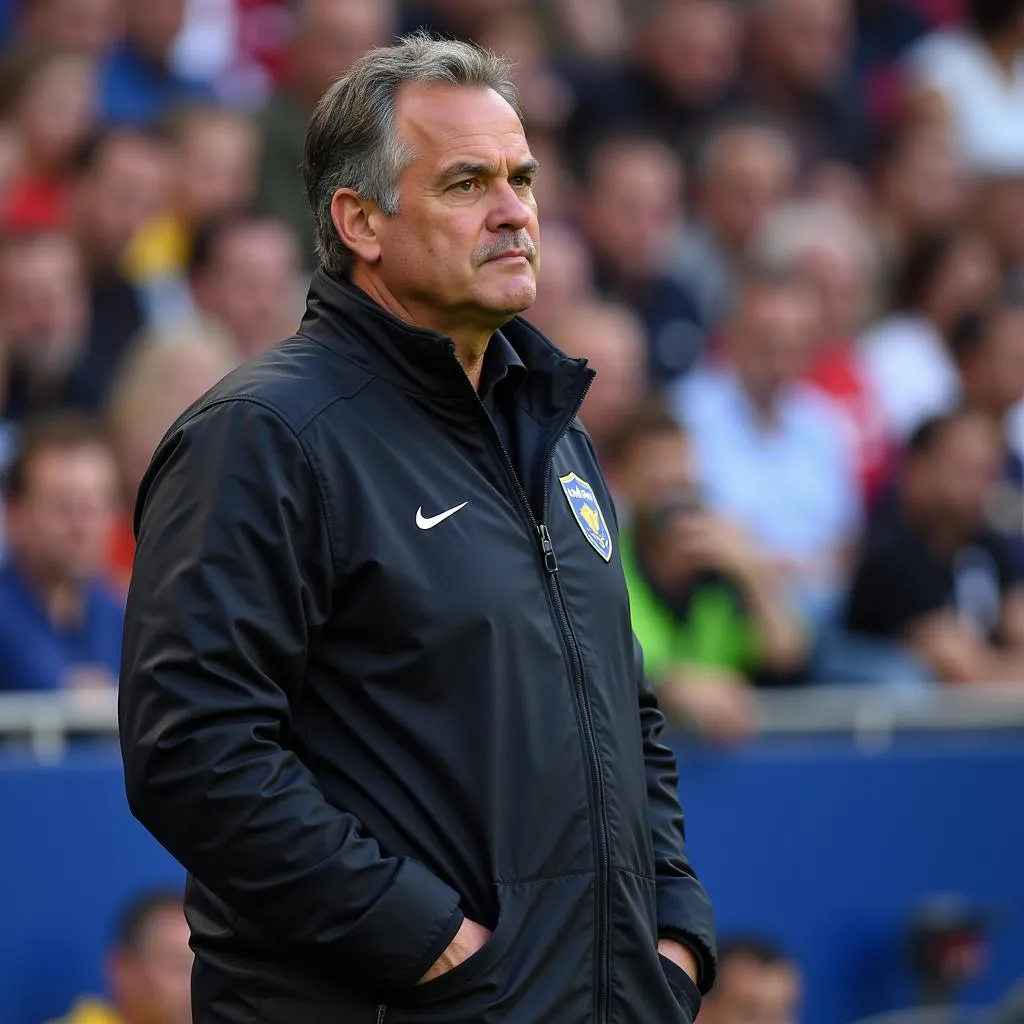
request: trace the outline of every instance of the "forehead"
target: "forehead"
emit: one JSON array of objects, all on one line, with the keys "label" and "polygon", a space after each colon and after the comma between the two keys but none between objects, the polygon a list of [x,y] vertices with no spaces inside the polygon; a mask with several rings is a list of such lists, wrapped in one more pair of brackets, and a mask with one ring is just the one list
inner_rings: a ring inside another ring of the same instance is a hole
[{"label": "forehead", "polygon": [[412,162],[429,171],[441,171],[446,164],[460,157],[495,160],[520,158],[529,155],[529,149],[521,122],[510,104],[494,90],[487,87],[454,86],[443,83],[416,83],[403,86],[399,92],[396,107],[397,134],[412,151]]}]

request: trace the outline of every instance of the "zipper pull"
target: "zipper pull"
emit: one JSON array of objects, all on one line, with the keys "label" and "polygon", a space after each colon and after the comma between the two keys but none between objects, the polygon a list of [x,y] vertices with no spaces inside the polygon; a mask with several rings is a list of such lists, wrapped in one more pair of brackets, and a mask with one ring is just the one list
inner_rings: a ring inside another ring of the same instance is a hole
[{"label": "zipper pull", "polygon": [[548,529],[545,524],[540,524],[538,528],[544,560],[545,567],[549,573],[553,574],[558,571],[558,565],[555,553]]}]

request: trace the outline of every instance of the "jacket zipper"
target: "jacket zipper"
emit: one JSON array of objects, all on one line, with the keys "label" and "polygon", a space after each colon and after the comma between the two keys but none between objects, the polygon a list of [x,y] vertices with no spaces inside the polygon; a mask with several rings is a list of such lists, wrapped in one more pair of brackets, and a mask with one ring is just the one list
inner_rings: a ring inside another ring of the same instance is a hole
[{"label": "jacket zipper", "polygon": [[387,1011],[387,1004],[381,1004],[377,1006],[376,1024],[384,1024]]},{"label": "jacket zipper", "polygon": [[[545,578],[557,617],[559,637],[571,669],[574,694],[590,770],[596,821],[595,833],[597,886],[599,898],[595,922],[597,953],[597,1024],[608,1020],[610,961],[611,886],[609,882],[610,850],[606,794],[586,682],[584,660],[572,627],[558,575],[557,557],[546,524],[537,520],[511,457],[474,388],[474,394],[509,477],[513,482],[520,503],[539,542],[545,571]],[[578,393],[571,412],[545,453],[541,514],[547,514],[552,464],[556,448],[566,434],[590,387],[590,379]],[[456,364],[463,379],[469,383],[460,364]],[[452,344],[451,355],[456,355]]]}]

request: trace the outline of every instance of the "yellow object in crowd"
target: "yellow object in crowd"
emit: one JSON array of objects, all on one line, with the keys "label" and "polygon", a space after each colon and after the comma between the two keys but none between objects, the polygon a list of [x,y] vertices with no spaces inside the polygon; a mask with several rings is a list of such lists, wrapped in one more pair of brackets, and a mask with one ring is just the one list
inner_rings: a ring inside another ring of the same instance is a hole
[{"label": "yellow object in crowd", "polygon": [[143,226],[129,245],[125,258],[124,271],[129,280],[136,284],[143,284],[178,275],[186,269],[191,252],[192,234],[186,224],[175,214],[169,212],[160,215]]}]

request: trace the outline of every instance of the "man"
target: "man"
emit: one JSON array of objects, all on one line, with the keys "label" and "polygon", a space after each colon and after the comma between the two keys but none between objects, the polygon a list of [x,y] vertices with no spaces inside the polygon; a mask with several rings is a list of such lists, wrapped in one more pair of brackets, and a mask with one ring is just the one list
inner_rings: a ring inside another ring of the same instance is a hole
[{"label": "man", "polygon": [[298,242],[290,226],[274,217],[259,213],[242,213],[226,217],[198,233],[193,248],[190,276],[192,290],[198,309],[214,318],[230,335],[242,358],[250,358],[268,349],[296,325],[300,311],[296,305],[300,298],[301,268]]},{"label": "man", "polygon": [[984,413],[963,410],[926,421],[914,434],[909,444],[897,501],[873,527],[856,573],[849,602],[848,623],[852,630],[904,641],[941,681],[952,683],[1019,682],[1024,676],[1024,576],[1008,557],[1003,542],[984,523],[985,506],[992,497],[1002,458],[1001,433]]},{"label": "man", "polygon": [[158,137],[131,129],[109,129],[91,140],[80,156],[72,203],[72,231],[81,255],[88,282],[92,308],[90,338],[87,346],[95,373],[102,377],[93,384],[101,395],[125,350],[146,323],[141,297],[121,270],[127,248],[138,230],[161,210],[168,181],[169,153],[167,145]]},{"label": "man", "polygon": [[761,673],[793,674],[801,665],[805,653],[802,632],[788,609],[769,562],[742,530],[705,508],[697,489],[690,446],[681,428],[667,411],[655,404],[645,406],[623,423],[611,446],[606,467],[618,500],[629,509],[629,526],[621,532],[620,545],[630,599],[633,626],[645,656],[645,671],[658,686],[660,704],[681,716],[702,735],[716,742],[734,742],[748,737],[757,727],[751,682]]},{"label": "man", "polygon": [[321,255],[300,334],[232,374],[171,428],[139,490],[137,552],[126,627],[121,727],[129,805],[155,836],[191,870],[186,905],[198,960],[193,982],[195,1024],[224,1024],[256,1015],[264,1024],[378,1023],[515,1024],[693,1020],[715,972],[710,906],[686,859],[672,755],[658,740],[663,721],[635,657],[610,498],[576,414],[592,376],[582,362],[567,359],[516,315],[535,298],[538,225],[531,187],[535,172],[505,62],[462,43],[415,36],[365,56],[321,99],[308,130],[305,170]]},{"label": "man", "polygon": [[383,45],[394,36],[397,17],[393,0],[301,0],[296,9],[294,34],[286,56],[286,85],[274,93],[257,118],[262,140],[262,160],[260,178],[260,204],[287,222],[299,236],[304,266],[315,267],[315,231],[309,207],[304,196],[301,170],[305,125],[318,100],[331,83],[348,70],[360,54],[373,47]]},{"label": "man", "polygon": [[119,37],[123,28],[125,0],[23,0],[19,12],[19,28],[22,35],[32,44],[42,43],[63,50],[101,57]]},{"label": "man", "polygon": [[98,431],[75,415],[65,414],[37,422],[26,432],[19,451],[8,470],[5,487],[8,558],[0,568],[0,690],[45,690],[115,684],[118,675],[123,623],[123,604],[98,581],[117,506],[117,474],[113,456]]},{"label": "man", "polygon": [[649,375],[656,381],[666,383],[691,368],[704,344],[698,311],[690,294],[666,277],[662,269],[672,230],[681,217],[684,182],[682,163],[669,147],[652,136],[618,133],[597,141],[586,160],[580,196],[580,222],[594,255],[598,289],[608,297],[631,306],[640,315],[649,338]]},{"label": "man", "polygon": [[701,1016],[701,1024],[797,1024],[803,983],[798,966],[773,942],[757,937],[739,937],[720,943],[720,979]]},{"label": "man", "polygon": [[799,273],[751,272],[740,291],[733,319],[724,342],[724,362],[686,378],[674,391],[674,413],[689,430],[699,478],[710,507],[743,526],[784,574],[789,597],[798,613],[817,624],[828,624],[844,588],[847,558],[860,522],[854,455],[842,415],[833,403],[802,381],[820,334],[820,307],[812,288]]},{"label": "man", "polygon": [[50,1024],[192,1024],[190,1001],[190,979],[193,957],[188,944],[189,930],[182,912],[180,893],[155,890],[137,895],[124,908],[118,921],[114,944],[107,961],[106,968],[111,1003],[88,997],[78,1000],[64,1020]]}]

